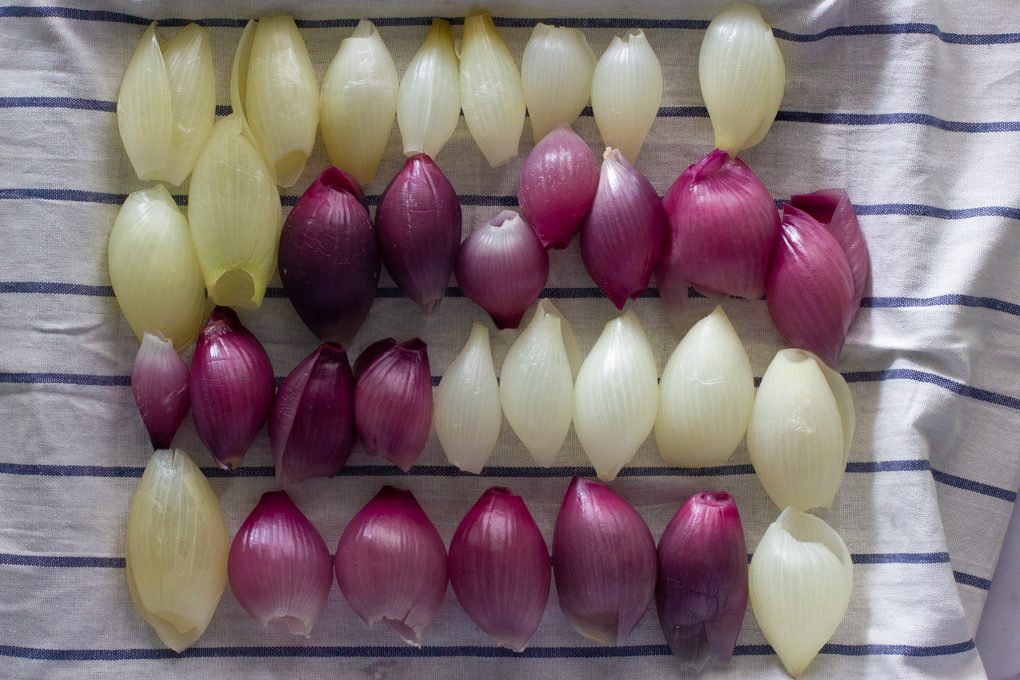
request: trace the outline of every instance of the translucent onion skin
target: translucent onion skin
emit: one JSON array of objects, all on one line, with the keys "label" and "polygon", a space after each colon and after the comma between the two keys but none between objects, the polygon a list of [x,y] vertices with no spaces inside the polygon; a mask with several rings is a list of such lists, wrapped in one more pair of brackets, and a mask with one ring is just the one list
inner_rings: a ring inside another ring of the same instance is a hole
[{"label": "translucent onion skin", "polygon": [[836,368],[849,327],[858,310],[854,276],[846,253],[831,232],[802,210],[788,204],[784,206],[780,240],[773,258],[767,281],[767,303],[770,315],[778,331],[792,346],[810,351],[818,355],[831,367]]},{"label": "translucent onion skin", "polygon": [[397,120],[401,133],[405,157],[422,152],[434,159],[452,135],[458,124],[461,110],[459,64],[454,45],[453,31],[448,20],[436,18],[432,22],[424,42],[412,59],[400,83],[398,94]]},{"label": "translucent onion skin", "polygon": [[662,254],[668,229],[666,215],[657,193],[648,180],[616,149],[608,148],[605,152],[594,202],[582,229],[580,241],[582,258],[591,277],[618,309],[622,310],[627,300],[636,297],[647,288],[651,274]]},{"label": "translucent onion skin", "polygon": [[473,622],[499,644],[520,653],[539,625],[548,598],[551,581],[550,557],[543,536],[522,499],[507,488],[491,487],[472,507],[461,521],[450,543],[448,567],[451,584],[459,602]]},{"label": "translucent onion skin", "polygon": [[[765,292],[770,259],[779,240],[780,220],[773,199],[760,179],[739,159],[730,157],[723,151],[716,149],[684,171],[667,191],[663,204],[669,219],[669,237],[665,252],[657,268],[656,277],[660,281],[679,275],[707,295],[731,295],[751,299],[760,298]],[[675,291],[683,298],[679,301],[663,291],[666,307],[684,303],[687,293],[686,288]]]},{"label": "translucent onion skin", "polygon": [[658,114],[663,90],[663,79],[661,66],[643,31],[628,33],[625,41],[619,37],[614,37],[610,45],[597,62],[593,75],[591,99],[594,118],[606,146],[617,148],[631,162],[635,161],[647,135]]},{"label": "translucent onion skin", "polygon": [[261,625],[267,626],[274,620],[282,619],[290,633],[307,637],[327,600],[333,578],[331,559],[328,548],[318,531],[283,490],[264,493],[259,502],[241,525],[231,544],[228,565],[228,572],[231,589],[244,609]]},{"label": "translucent onion skin", "polygon": [[539,141],[525,159],[518,178],[518,197],[522,213],[545,248],[563,249],[567,246],[591,210],[599,182],[599,170],[591,150],[585,141],[565,124],[556,126]]},{"label": "translucent onion skin", "polygon": [[432,159],[424,154],[417,154],[410,157],[383,193],[376,214],[377,233],[382,261],[398,286],[427,313],[434,310],[444,295],[457,261],[462,227],[462,219],[460,201],[452,185]]},{"label": "translucent onion skin", "polygon": [[327,168],[311,185],[299,199],[289,214],[281,231],[279,251],[279,270],[284,289],[302,320],[320,339],[349,344],[368,315],[376,292],[380,270],[377,238],[361,187],[353,178],[337,168]]},{"label": "translucent onion skin", "polygon": [[654,540],[645,522],[629,503],[598,481],[574,477],[564,497],[556,522],[553,543],[553,566],[560,606],[572,626],[584,636],[605,644],[621,644],[645,615],[654,595],[656,578],[656,549]]},{"label": "translucent onion skin", "polygon": [[503,211],[469,234],[460,247],[456,271],[457,280],[467,296],[489,313],[498,329],[517,328],[525,312],[540,295],[547,281],[549,273],[549,257],[538,238],[526,222],[514,211]]},{"label": "translucent onion skin", "polygon": [[146,332],[134,362],[131,375],[131,384],[133,396],[149,435],[153,448],[157,450],[170,448],[172,441],[190,406],[188,383],[188,368],[170,342]]},{"label": "translucent onion skin", "polygon": [[215,307],[198,339],[189,375],[193,419],[197,433],[222,469],[236,469],[270,413],[275,390],[273,370],[269,358],[259,341],[243,326],[231,308]]},{"label": "translucent onion skin", "polygon": [[229,539],[224,514],[214,491],[201,471],[182,450],[158,450],[151,457],[132,500],[127,522],[125,546],[125,571],[132,602],[143,619],[154,628],[163,643],[176,652],[182,652],[201,637],[213,616],[226,584]]},{"label": "translucent onion skin", "polygon": [[658,545],[658,576],[656,590],[657,611],[662,629],[670,648],[683,665],[700,671],[711,657],[723,663],[732,656],[746,611],[748,598],[748,572],[745,541],[740,515],[732,497],[726,492],[700,492],[688,499],[666,527]]},{"label": "translucent onion skin", "polygon": [[584,35],[579,29],[553,26],[538,22],[522,54],[521,77],[534,139],[536,143],[557,125],[572,125],[591,98],[591,86],[596,58]]},{"label": "translucent onion skin", "polygon": [[359,437],[370,456],[382,455],[406,473],[421,454],[427,441],[432,419],[433,399],[429,361],[426,344],[417,337],[399,344],[390,339],[376,343],[365,350],[372,358],[360,368],[361,357],[356,364],[357,382],[355,390],[355,419]]},{"label": "translucent onion skin", "polygon": [[386,486],[351,519],[341,536],[336,550],[335,573],[340,589],[355,612],[369,625],[381,620],[410,645],[420,648],[426,630],[442,605],[448,585],[446,550],[440,535],[411,492]]},{"label": "translucent onion skin", "polygon": [[355,380],[345,351],[339,344],[328,342],[322,344],[300,363],[285,379],[277,392],[269,422],[271,449],[277,480],[286,488],[314,476],[328,477],[337,474],[349,458],[357,437],[354,416],[354,402]]}]

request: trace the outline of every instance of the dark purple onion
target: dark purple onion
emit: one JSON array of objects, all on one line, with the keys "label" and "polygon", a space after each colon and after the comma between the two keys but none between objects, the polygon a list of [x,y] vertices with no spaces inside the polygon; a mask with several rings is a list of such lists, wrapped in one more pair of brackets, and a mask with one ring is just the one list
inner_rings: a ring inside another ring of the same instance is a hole
[{"label": "dark purple onion", "polygon": [[133,396],[154,449],[168,449],[190,406],[188,382],[188,368],[175,349],[172,342],[145,332],[132,368],[131,383]]}]

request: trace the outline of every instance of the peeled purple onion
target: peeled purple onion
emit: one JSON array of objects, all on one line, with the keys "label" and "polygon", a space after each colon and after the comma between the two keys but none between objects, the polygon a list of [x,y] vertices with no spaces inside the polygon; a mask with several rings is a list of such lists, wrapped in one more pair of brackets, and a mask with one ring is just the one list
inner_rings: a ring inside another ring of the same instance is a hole
[{"label": "peeled purple onion", "polygon": [[687,667],[701,670],[711,657],[724,662],[731,657],[746,611],[748,596],[748,568],[744,535],[739,513],[731,496],[724,492],[701,492],[688,499],[666,527],[658,545],[658,573],[655,597],[661,627],[673,654]]},{"label": "peeled purple onion", "polygon": [[427,313],[433,310],[443,297],[456,264],[462,229],[461,205],[453,186],[432,159],[424,154],[415,154],[407,159],[403,167],[383,193],[376,214],[376,223],[380,253],[387,270],[399,287]]},{"label": "peeled purple onion", "polygon": [[594,203],[581,231],[580,244],[583,261],[593,280],[618,309],[622,309],[628,299],[635,298],[647,288],[650,276],[662,253],[667,233],[667,219],[658,195],[648,180],[615,148],[608,148],[605,152]]},{"label": "peeled purple onion", "polygon": [[369,455],[381,455],[406,472],[422,453],[429,435],[433,407],[431,373],[426,344],[417,337],[399,344],[390,339],[375,343],[365,350],[370,354],[370,360],[365,362],[359,357],[356,366],[358,376],[355,391],[355,420],[359,437]]},{"label": "peeled purple onion", "polygon": [[269,358],[259,341],[242,325],[234,311],[228,307],[217,306],[199,335],[190,370],[189,379],[193,418],[198,435],[221,467],[227,469],[237,468],[269,414],[274,398],[274,375]]},{"label": "peeled purple onion", "polygon": [[494,487],[486,491],[464,517],[451,540],[448,565],[450,581],[459,602],[473,622],[500,645],[521,652],[538,627],[548,599],[551,579],[549,554],[541,532],[521,498],[506,488]]},{"label": "peeled purple onion", "polygon": [[616,644],[623,641],[640,621],[652,602],[656,580],[656,546],[648,527],[631,505],[598,481],[574,477],[566,493],[556,522],[553,543],[553,566],[560,606],[572,626],[584,636],[606,644]]},{"label": "peeled purple onion", "polygon": [[145,332],[132,368],[131,383],[133,396],[153,447],[157,450],[170,448],[172,441],[190,406],[188,382],[188,368],[175,349],[172,342]]},{"label": "peeled purple onion", "polygon": [[599,170],[588,144],[566,124],[559,124],[539,141],[525,159],[518,178],[518,197],[522,213],[544,248],[565,249],[592,208],[599,180]]},{"label": "peeled purple onion", "polygon": [[770,315],[778,331],[793,347],[814,352],[831,367],[836,368],[848,329],[858,309],[854,277],[847,255],[834,235],[806,212],[788,204],[784,206],[781,239],[772,262],[768,280],[767,303]]},{"label": "peeled purple onion", "polygon": [[410,491],[385,487],[354,516],[342,534],[336,550],[335,573],[340,589],[353,609],[369,626],[381,620],[413,647],[421,647],[424,632],[436,615],[444,599],[447,588],[447,553],[441,537]]},{"label": "peeled purple onion", "polygon": [[332,566],[328,548],[320,534],[283,490],[264,493],[259,502],[242,524],[230,547],[228,562],[228,575],[231,588],[243,608],[261,625],[268,626],[271,621],[281,619],[292,634],[308,636],[326,601],[332,584]]},{"label": "peeled purple onion", "polygon": [[328,342],[322,344],[300,363],[285,379],[277,392],[269,425],[271,448],[277,478],[285,488],[314,476],[330,477],[338,473],[350,456],[356,439],[354,411],[355,380],[344,349],[339,344]]},{"label": "peeled purple onion", "polygon": [[467,296],[490,314],[498,329],[518,327],[525,312],[542,292],[549,275],[549,257],[531,228],[514,211],[502,211],[468,236],[461,245],[456,270],[457,280]]},{"label": "peeled purple onion", "polygon": [[[765,292],[769,263],[779,238],[779,217],[773,199],[759,178],[738,158],[717,149],[684,171],[667,191],[663,204],[669,218],[669,235],[665,252],[656,272],[656,280],[674,282],[681,277],[706,295],[730,295],[752,299],[760,298]],[[661,291],[666,308],[682,305],[687,295],[685,286],[682,292],[678,284]]]},{"label": "peeled purple onion", "polygon": [[332,166],[321,173],[299,199],[287,217],[280,236],[279,269],[283,287],[301,319],[320,339],[348,343],[356,334],[369,312],[376,290],[380,269],[377,239],[361,188],[353,177]]}]

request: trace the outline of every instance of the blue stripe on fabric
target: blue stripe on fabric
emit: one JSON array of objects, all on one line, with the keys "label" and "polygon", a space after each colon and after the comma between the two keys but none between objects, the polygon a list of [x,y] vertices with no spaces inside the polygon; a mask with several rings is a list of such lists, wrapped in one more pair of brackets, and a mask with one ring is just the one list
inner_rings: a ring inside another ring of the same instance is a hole
[{"label": "blue stripe on fabric", "polygon": [[1017,501],[1017,492],[1012,490],[1002,488],[950,474],[937,470],[933,468],[931,472],[934,479],[941,484],[984,495],[1001,499],[1013,503]]},{"label": "blue stripe on fabric", "polygon": [[112,113],[116,111],[116,102],[112,101],[72,97],[50,96],[12,96],[10,97],[0,97],[0,108],[53,108],[100,111]]},{"label": "blue stripe on fabric", "polygon": [[984,297],[961,294],[945,294],[931,297],[866,297],[862,299],[861,306],[871,308],[901,308],[947,306],[959,306],[981,308],[1005,313],[1016,316],[1020,316],[1020,304],[989,297]]},{"label": "blue stripe on fabric", "polygon": [[101,387],[114,386],[130,386],[130,375],[112,375],[42,372],[9,372],[0,374],[0,384],[44,384],[75,385]]},{"label": "blue stripe on fabric", "polygon": [[858,204],[854,204],[857,215],[901,215],[921,217],[928,217],[947,220],[958,220],[989,216],[1020,220],[1020,208],[1004,206],[985,206],[957,209],[946,208],[921,204],[898,203],[880,204]]},{"label": "blue stripe on fabric", "polygon": [[884,35],[909,34],[931,35],[948,44],[971,45],[988,45],[1020,43],[1020,33],[957,33],[942,31],[937,25],[929,23],[912,22],[903,23],[856,25],[833,27],[814,34],[799,34],[779,29],[773,29],[774,35],[779,39],[795,42],[814,42],[832,37],[850,37]]},{"label": "blue stripe on fabric", "polygon": [[992,582],[991,580],[983,578],[967,573],[954,570],[954,578],[957,583],[970,586],[984,590],[990,590]]},{"label": "blue stripe on fabric", "polygon": [[948,552],[932,552],[928,553],[875,553],[851,554],[853,564],[862,565],[895,564],[941,564],[951,561]]}]

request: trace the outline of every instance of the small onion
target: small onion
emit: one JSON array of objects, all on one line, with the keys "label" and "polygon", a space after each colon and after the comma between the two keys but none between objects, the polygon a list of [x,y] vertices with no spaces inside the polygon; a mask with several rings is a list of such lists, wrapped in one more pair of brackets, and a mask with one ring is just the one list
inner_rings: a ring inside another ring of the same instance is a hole
[{"label": "small onion", "polygon": [[168,449],[190,406],[190,400],[188,384],[188,367],[174,349],[170,341],[145,333],[132,369],[131,382],[133,396],[154,449]]}]

